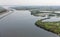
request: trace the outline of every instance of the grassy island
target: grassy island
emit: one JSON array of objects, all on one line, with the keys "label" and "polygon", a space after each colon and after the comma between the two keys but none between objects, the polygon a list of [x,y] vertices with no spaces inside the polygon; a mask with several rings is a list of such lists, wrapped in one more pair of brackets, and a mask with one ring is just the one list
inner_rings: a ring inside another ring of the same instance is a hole
[{"label": "grassy island", "polygon": [[38,20],[35,24],[37,26],[46,30],[57,34],[58,35],[60,35],[60,21],[54,22],[42,22],[42,20]]}]

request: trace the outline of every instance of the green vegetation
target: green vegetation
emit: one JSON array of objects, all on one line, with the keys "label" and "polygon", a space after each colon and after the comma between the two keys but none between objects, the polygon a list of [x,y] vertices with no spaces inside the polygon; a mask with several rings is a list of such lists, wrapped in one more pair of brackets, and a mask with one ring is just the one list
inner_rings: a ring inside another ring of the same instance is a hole
[{"label": "green vegetation", "polygon": [[51,32],[56,33],[58,35],[60,35],[60,21],[54,22],[42,22],[42,20],[38,20],[35,24],[39,27]]}]

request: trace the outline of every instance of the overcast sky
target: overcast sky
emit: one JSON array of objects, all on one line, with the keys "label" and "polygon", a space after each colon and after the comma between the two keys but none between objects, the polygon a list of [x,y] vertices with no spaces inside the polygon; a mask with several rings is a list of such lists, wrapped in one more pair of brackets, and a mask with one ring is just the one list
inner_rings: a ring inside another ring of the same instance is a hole
[{"label": "overcast sky", "polygon": [[54,5],[52,6],[57,5],[55,6],[59,5],[60,7],[60,0],[0,0],[0,5]]}]

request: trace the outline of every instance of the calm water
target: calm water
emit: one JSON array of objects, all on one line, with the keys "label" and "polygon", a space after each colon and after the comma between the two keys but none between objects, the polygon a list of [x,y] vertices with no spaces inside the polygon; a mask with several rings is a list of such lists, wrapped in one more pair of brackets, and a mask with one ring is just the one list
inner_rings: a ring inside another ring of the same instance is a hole
[{"label": "calm water", "polygon": [[19,11],[15,11],[11,14],[1,19],[0,20],[0,37],[58,37],[56,34],[49,32],[40,28],[35,25],[35,23],[38,19],[45,18],[43,17],[37,17],[30,14],[32,13],[27,10],[23,11],[23,10]]}]

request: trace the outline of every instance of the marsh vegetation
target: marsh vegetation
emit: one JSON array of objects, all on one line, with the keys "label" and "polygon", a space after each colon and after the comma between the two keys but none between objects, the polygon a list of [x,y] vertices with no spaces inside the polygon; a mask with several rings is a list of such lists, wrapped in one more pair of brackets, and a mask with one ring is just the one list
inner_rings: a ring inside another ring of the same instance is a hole
[{"label": "marsh vegetation", "polygon": [[58,35],[60,35],[60,21],[56,22],[42,22],[42,20],[38,20],[35,24],[39,27],[40,27],[48,31],[50,31],[57,34]]},{"label": "marsh vegetation", "polygon": [[30,12],[32,12],[31,15],[39,17],[45,17],[47,18],[43,18],[35,22],[35,25],[43,29],[51,32],[56,34],[60,36],[60,19],[59,21],[60,17],[60,14],[59,13],[51,12],[44,12],[34,11],[36,12],[32,11]]}]

